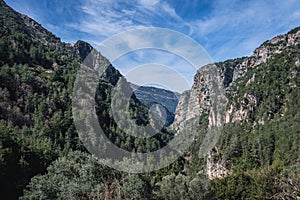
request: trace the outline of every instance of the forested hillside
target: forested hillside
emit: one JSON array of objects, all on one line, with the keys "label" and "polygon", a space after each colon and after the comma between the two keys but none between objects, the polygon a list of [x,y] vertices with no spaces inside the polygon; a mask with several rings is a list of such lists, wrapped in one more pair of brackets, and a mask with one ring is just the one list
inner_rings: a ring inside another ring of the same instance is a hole
[{"label": "forested hillside", "polygon": [[[214,122],[213,113],[210,106],[211,92],[208,78],[205,74],[205,69],[211,66],[206,66],[198,70],[193,87],[188,93],[183,95],[177,108],[177,115],[182,115],[174,120],[173,127],[180,131],[184,126],[185,121],[181,121],[183,115],[188,117],[199,116],[204,122],[198,127],[199,135],[185,158],[189,161],[187,170],[192,176],[201,170],[211,179],[211,189],[215,192],[217,199],[296,199],[299,193],[300,129],[299,124],[300,104],[299,100],[300,88],[299,76],[300,64],[300,28],[295,28],[285,35],[281,35],[267,41],[255,50],[252,56],[229,60],[215,64],[217,71],[215,77],[220,80],[220,84],[224,90],[222,101],[227,103],[222,117]],[[198,155],[205,137],[209,134],[206,129],[214,123],[219,124],[221,131],[217,142],[204,158]],[[189,100],[184,96],[190,95]]]},{"label": "forested hillside", "polygon": [[[182,113],[186,116],[191,115],[186,108],[192,107],[193,113],[199,119],[199,123],[194,129],[198,134],[188,152],[172,164],[157,171],[140,174],[133,174],[117,171],[102,164],[92,155],[87,150],[79,138],[74,122],[72,110],[72,97],[76,74],[84,60],[91,52],[95,52],[100,63],[107,63],[101,66],[104,72],[100,78],[95,98],[98,121],[107,137],[117,146],[128,151],[141,153],[152,152],[165,146],[177,134],[171,129],[180,130],[186,123],[175,116],[175,123],[170,127],[163,127],[160,132],[149,138],[141,138],[126,134],[134,129],[130,125],[125,130],[120,128],[114,118],[111,108],[112,98],[110,93],[122,76],[105,58],[90,45],[83,41],[79,41],[74,44],[65,43],[30,18],[16,12],[0,0],[0,196],[4,199],[173,199],[297,199],[300,195],[300,75],[300,29],[296,28],[288,33],[266,42],[254,52],[253,56],[216,63],[217,72],[226,93],[224,99],[227,104],[219,140],[204,158],[198,154],[211,122],[210,109],[210,91],[201,68],[196,75],[193,88],[182,95],[175,113]],[[139,126],[151,123],[147,106],[137,99],[134,94],[130,98],[129,114]],[[192,94],[198,101],[189,105],[188,99]],[[96,139],[95,146],[105,152],[105,145],[99,145]],[[125,90],[131,90],[129,84],[124,80]]]},{"label": "forested hillside", "polygon": [[[76,73],[84,59],[94,49],[88,44],[80,40],[75,44],[66,44],[31,19],[16,12],[0,1],[0,23],[1,27],[0,50],[0,81],[0,89],[1,163],[1,194],[8,198],[15,198],[21,195],[25,187],[33,176],[46,173],[56,173],[62,176],[61,178],[52,175],[47,178],[34,178],[28,187],[30,192],[26,192],[24,198],[40,198],[40,192],[46,192],[41,198],[57,198],[78,197],[86,198],[95,189],[95,195],[102,198],[113,186],[112,190],[121,189],[122,181],[126,176],[100,165],[94,158],[89,155],[79,139],[72,117],[72,103],[71,99]],[[141,139],[128,136],[118,128],[112,117],[109,108],[111,99],[110,94],[111,89],[122,75],[112,65],[104,66],[104,72],[100,80],[96,97],[98,120],[108,137],[118,146],[125,149],[143,152],[156,149],[163,145],[172,135],[163,130],[164,134],[160,134],[148,139]],[[141,124],[148,123],[147,108],[137,100],[133,94],[131,102],[131,115]],[[93,173],[94,169],[107,178],[99,180],[98,175],[94,174],[97,184],[103,183],[102,187],[91,182],[87,184],[83,175],[78,174],[86,166],[91,166],[89,173]],[[61,159],[67,160],[65,164],[79,161],[83,164],[78,166],[77,171],[74,175],[68,174],[64,177],[59,170],[69,170],[59,164]],[[129,187],[127,193],[110,194],[114,195],[135,195],[128,191],[135,188],[148,183],[141,180],[141,185],[137,186],[123,186]],[[64,183],[68,178],[73,180],[76,185]],[[133,181],[139,180],[139,176],[130,176],[129,179]],[[149,195],[150,193],[140,192],[136,195]],[[118,180],[118,185],[113,185],[114,179]],[[99,54],[99,59],[106,59]],[[56,186],[61,181],[61,187]],[[106,168],[103,172],[101,167]],[[109,175],[110,173],[119,175]],[[45,181],[45,185],[41,181]]]}]

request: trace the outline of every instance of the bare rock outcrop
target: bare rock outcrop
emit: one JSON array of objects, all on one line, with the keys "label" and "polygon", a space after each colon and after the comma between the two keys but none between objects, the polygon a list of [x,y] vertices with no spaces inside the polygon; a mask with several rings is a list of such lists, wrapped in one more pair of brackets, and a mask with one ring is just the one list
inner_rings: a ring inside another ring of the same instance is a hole
[{"label": "bare rock outcrop", "polygon": [[[229,60],[222,62],[207,65],[200,68],[194,78],[194,83],[191,89],[182,94],[175,112],[175,119],[172,126],[178,133],[185,128],[187,122],[191,120],[198,120],[202,117],[208,117],[209,122],[207,129],[207,136],[214,134],[217,135],[216,131],[221,130],[223,125],[230,122],[247,121],[249,120],[249,114],[257,109],[258,98],[252,94],[245,93],[240,101],[239,105],[227,105],[229,95],[234,95],[237,86],[239,82],[245,75],[248,70],[256,67],[267,62],[267,61],[291,46],[298,45],[300,44],[300,28],[296,28],[287,34],[279,36],[265,42],[255,50],[252,56]],[[214,164],[216,170],[212,170],[213,167],[212,162],[208,162],[209,174],[210,177],[219,177],[230,172],[230,169],[224,169],[222,165],[218,162]],[[209,152],[216,147],[210,145],[206,145],[205,152],[202,147],[199,151],[203,151],[209,156]],[[249,78],[246,84],[249,84],[255,81],[256,74]],[[263,124],[265,120],[261,119],[256,123]],[[217,137],[208,137],[210,141],[212,138],[217,139]],[[300,65],[298,60],[295,65]]]}]

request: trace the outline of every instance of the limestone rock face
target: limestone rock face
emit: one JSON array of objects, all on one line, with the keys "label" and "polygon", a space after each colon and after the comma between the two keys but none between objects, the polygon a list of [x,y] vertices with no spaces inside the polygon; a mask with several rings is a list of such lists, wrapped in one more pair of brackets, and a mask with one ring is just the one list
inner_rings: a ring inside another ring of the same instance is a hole
[{"label": "limestone rock face", "polygon": [[221,178],[231,173],[232,172],[228,169],[226,167],[224,162],[221,158],[221,156],[219,150],[216,148],[212,148],[208,153],[207,159],[207,163],[206,172],[209,179],[217,178]]},{"label": "limestone rock face", "polygon": [[214,83],[218,81],[218,77],[216,75],[216,65],[208,65],[199,69],[197,73],[194,78],[194,83],[191,90],[186,91],[182,94],[177,106],[175,114],[175,120],[172,126],[178,132],[185,128],[187,123],[191,120],[198,120],[201,116],[209,114],[212,103],[211,96],[213,96],[213,87],[217,87],[218,83]]},{"label": "limestone rock face", "polygon": [[[252,56],[229,60],[222,62],[207,65],[200,68],[194,78],[194,83],[191,89],[182,94],[175,112],[175,119],[172,127],[178,132],[186,128],[189,120],[197,120],[202,117],[208,117],[207,138],[214,138],[214,136],[208,137],[210,135],[225,124],[230,122],[247,121],[250,113],[256,110],[258,99],[255,95],[245,93],[239,103],[239,105],[227,105],[229,95],[234,96],[236,88],[240,80],[244,78],[247,71],[260,65],[265,63],[270,59],[279,54],[288,47],[300,44],[300,29],[297,28],[284,35],[278,36],[265,42],[255,50]],[[215,162],[214,166],[215,170],[212,170],[213,167],[211,155],[209,153],[214,146],[210,144],[200,151],[206,152],[206,156],[210,156],[210,162],[206,162],[211,166],[206,168],[210,178],[215,177],[219,177],[223,174],[227,174],[230,170],[225,170],[221,164],[222,163]],[[247,81],[246,86],[255,81],[256,74],[254,73]],[[259,124],[263,124],[265,120],[261,119],[256,122]],[[295,65],[299,66],[300,61],[296,61]],[[191,137],[195,137],[194,133]]]},{"label": "limestone rock face", "polygon": [[287,34],[279,36],[267,41],[255,50],[253,55],[255,62],[256,65],[266,62],[267,60],[276,54],[280,54],[283,50],[290,46],[292,46],[296,45],[300,43],[300,30],[295,29],[295,31],[292,31]]},{"label": "limestone rock face", "polygon": [[[192,87],[189,91],[186,91],[182,94],[175,112],[175,119],[172,127],[177,131],[184,127],[185,120],[188,120],[204,114],[208,114],[212,104],[211,94],[214,88],[213,83],[222,82],[221,86],[226,96],[226,94],[234,92],[234,87],[239,79],[243,77],[248,70],[261,64],[267,62],[267,60],[280,53],[287,47],[300,44],[300,28],[299,30],[293,31],[285,35],[279,36],[267,41],[255,50],[252,56],[235,59],[213,64],[207,65],[200,68],[194,78],[194,83]],[[235,108],[241,111],[233,117],[235,122],[246,118],[242,117],[247,111],[239,107],[240,108]],[[256,97],[245,94],[245,98],[248,100],[247,104],[251,103],[255,104],[256,100]],[[229,114],[233,108],[227,109],[227,118],[226,122],[229,122]],[[255,81],[255,75],[249,79],[247,84]],[[226,101],[226,97],[222,96],[223,100]],[[300,65],[298,61],[295,65]]]}]

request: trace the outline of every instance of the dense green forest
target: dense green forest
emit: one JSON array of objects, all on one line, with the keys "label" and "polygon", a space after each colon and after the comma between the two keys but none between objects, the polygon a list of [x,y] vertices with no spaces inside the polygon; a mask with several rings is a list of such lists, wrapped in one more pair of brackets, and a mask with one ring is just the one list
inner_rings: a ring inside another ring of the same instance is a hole
[{"label": "dense green forest", "polygon": [[[89,153],[80,140],[72,116],[72,94],[76,73],[84,59],[94,49],[88,44],[80,40],[73,45],[65,43],[29,18],[13,11],[0,0],[0,148],[0,194],[5,199],[171,199],[298,199],[300,194],[300,67],[294,63],[300,60],[300,45],[291,46],[265,63],[249,70],[244,77],[237,81],[233,92],[229,94],[229,105],[251,107],[249,117],[246,121],[227,123],[223,129],[218,144],[218,156],[232,172],[223,178],[208,179],[205,170],[207,160],[198,156],[199,148],[205,135],[208,122],[208,116],[201,118],[199,126],[194,128],[200,133],[186,154],[170,165],[157,171],[141,174],[132,174],[118,171],[101,164],[94,156]],[[132,127],[125,131],[119,128],[112,115],[110,107],[112,99],[110,95],[112,89],[122,76],[111,64],[99,82],[95,98],[97,105],[98,120],[106,135],[114,144],[123,149],[136,152],[147,152],[154,151],[166,145],[174,136],[175,132],[168,127],[164,127],[161,132],[147,139],[126,135]],[[149,124],[148,108],[132,94],[129,111],[138,124]],[[256,96],[258,100],[255,106],[244,100],[244,93]],[[249,84],[248,81],[255,73],[256,81]],[[97,148],[105,150],[102,145]],[[299,28],[292,31],[296,32]]]},{"label": "dense green forest", "polygon": [[[108,179],[100,179],[96,173],[93,181],[86,186],[81,185],[85,182],[79,174],[75,173],[73,177],[79,191],[82,187],[87,188],[79,193],[71,184],[69,189],[74,190],[74,194],[70,193],[68,197],[88,197],[94,191],[95,198],[104,194],[96,193],[100,188],[99,183],[107,184],[104,189],[107,196],[108,190],[120,190],[125,180],[134,181],[139,180],[142,184],[138,186],[127,184],[122,190],[129,190],[133,187],[141,187],[136,191],[136,198],[145,195],[151,196],[151,186],[147,193],[138,190],[144,190],[144,185],[150,185],[150,175],[132,176],[109,169],[102,171],[102,167],[95,158],[89,155],[79,139],[72,117],[72,107],[71,96],[77,71],[86,55],[91,52],[92,47],[85,42],[79,41],[73,46],[62,42],[50,33],[38,26],[39,30],[32,30],[23,22],[30,19],[12,11],[1,1],[1,39],[0,44],[1,66],[0,70],[1,90],[0,116],[1,122],[1,189],[4,196],[15,198],[21,195],[25,187],[33,176],[40,174],[50,173],[51,165],[56,166],[53,162],[57,162],[61,159],[76,162],[79,158],[83,160],[82,165],[78,165],[78,173],[82,168],[89,165]],[[113,86],[122,75],[110,65],[107,76],[100,80],[96,96],[98,119],[107,136],[113,143],[122,148],[139,152],[145,152],[157,149],[172,138],[173,133],[163,128],[162,133],[148,139],[136,138],[132,136],[126,136],[125,132],[118,128],[112,117],[109,108],[111,99],[109,95]],[[147,123],[147,108],[133,96],[131,102],[130,110],[131,114],[140,124]],[[43,189],[33,182],[43,185],[43,183],[37,183],[42,180],[56,185],[58,181],[62,181],[66,179],[42,179],[38,178],[30,182],[28,191]],[[67,197],[64,192],[60,193],[53,188],[52,193],[49,185],[44,197],[49,198]],[[167,171],[179,171],[179,164],[175,163],[166,170],[157,173],[156,180]],[[42,42],[32,37],[32,32],[39,34],[46,31],[46,40]],[[114,194],[109,198],[129,198],[132,192]],[[41,191],[29,192],[24,193],[24,198],[36,198],[34,194],[39,196]],[[109,186],[110,182],[116,182],[115,186]],[[97,182],[97,187],[92,183]],[[62,186],[68,187],[63,182]],[[55,169],[52,173],[58,173]],[[95,172],[90,170],[89,174]],[[63,171],[65,166],[61,166]]]}]

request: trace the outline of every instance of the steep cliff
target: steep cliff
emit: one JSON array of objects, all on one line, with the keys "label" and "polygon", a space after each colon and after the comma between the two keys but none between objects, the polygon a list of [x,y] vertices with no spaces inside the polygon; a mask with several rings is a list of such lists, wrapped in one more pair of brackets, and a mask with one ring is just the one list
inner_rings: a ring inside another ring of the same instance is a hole
[{"label": "steep cliff", "polygon": [[[237,123],[247,123],[252,127],[258,124],[262,125],[274,118],[275,114],[283,117],[288,108],[284,105],[288,105],[289,91],[293,88],[298,90],[299,84],[295,79],[299,71],[299,57],[300,29],[296,28],[288,33],[274,38],[265,42],[255,50],[252,56],[235,59],[208,65],[200,68],[195,76],[192,89],[183,93],[176,108],[175,119],[172,126],[177,131],[183,130],[188,120],[198,118],[204,117],[208,118],[207,130],[204,137],[210,139],[210,145],[207,144],[207,139],[203,139],[203,144],[199,147],[200,155],[203,153],[208,155],[206,171],[210,178],[226,175],[231,169],[226,169],[229,163],[221,158],[213,159],[212,149],[220,145],[223,135],[226,135],[222,129],[228,124]],[[277,72],[278,80],[274,80],[273,88],[267,87],[264,81],[271,82],[272,70]],[[272,102],[267,102],[270,96],[274,97],[274,106],[272,107]],[[272,95],[279,86],[282,93]],[[211,139],[212,132],[214,133],[214,137],[218,142]],[[264,91],[260,91],[263,84],[266,87]],[[217,134],[210,128],[212,127],[219,132]],[[282,83],[278,81],[282,79],[287,79]],[[213,107],[213,102],[217,103],[217,107]],[[219,149],[220,153],[225,149]]]},{"label": "steep cliff", "polygon": [[[209,94],[210,92],[208,82],[211,82],[211,76],[222,80],[224,89],[227,95],[226,96],[234,94],[236,89],[235,87],[244,76],[248,70],[264,63],[265,63],[276,55],[281,53],[290,46],[297,46],[300,42],[300,29],[296,28],[285,35],[278,36],[272,39],[267,41],[255,50],[252,56],[230,60],[201,67],[198,71],[194,78],[194,83],[191,90],[184,92],[181,97],[177,106],[173,126],[176,130],[180,130],[184,121],[197,116],[201,116],[209,110],[210,106]],[[245,98],[254,104],[256,103],[255,97],[245,94]],[[216,73],[210,76],[207,76],[207,71],[211,69],[215,67]],[[247,84],[255,81],[255,72],[252,77],[248,79]],[[243,118],[243,111],[240,112],[241,117],[235,116],[233,120],[235,121]],[[227,116],[231,113],[233,113],[231,105],[227,112]],[[231,121],[227,117],[227,122]],[[295,63],[299,65],[300,61]]]}]

